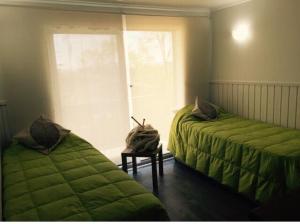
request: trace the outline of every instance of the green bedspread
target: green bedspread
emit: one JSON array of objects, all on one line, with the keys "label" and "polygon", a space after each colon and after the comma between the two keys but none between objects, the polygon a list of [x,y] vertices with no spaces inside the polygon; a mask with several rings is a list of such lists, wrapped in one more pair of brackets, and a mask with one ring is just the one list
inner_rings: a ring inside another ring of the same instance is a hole
[{"label": "green bedspread", "polygon": [[201,121],[190,114],[194,105],[190,105],[180,110],[176,115],[173,121],[170,133],[168,148],[173,155],[180,161],[223,184],[228,186],[254,200],[263,202],[275,194],[281,194],[300,185],[300,131],[293,129],[288,129],[257,121],[245,119],[228,113],[222,113],[217,121]]},{"label": "green bedspread", "polygon": [[4,219],[11,221],[33,221],[37,220],[46,221],[58,220],[63,221],[71,220],[75,221],[104,220],[168,220],[168,215],[159,200],[152,194],[121,170],[87,142],[72,134],[71,134],[48,156],[44,155],[33,150],[27,149],[18,144],[14,144],[4,151],[3,160],[3,191]]}]

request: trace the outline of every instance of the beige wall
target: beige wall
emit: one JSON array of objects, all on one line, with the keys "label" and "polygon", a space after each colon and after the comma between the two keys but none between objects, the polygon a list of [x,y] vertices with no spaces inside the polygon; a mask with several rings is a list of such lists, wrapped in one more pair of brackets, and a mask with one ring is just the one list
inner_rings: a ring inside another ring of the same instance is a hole
[{"label": "beige wall", "polygon": [[[299,27],[300,15],[299,11],[300,5],[300,1],[296,0],[252,0],[252,1],[241,5],[219,11],[213,13],[212,18],[213,44],[213,53],[212,80],[221,80],[266,81],[300,82],[300,65],[299,61],[300,55],[300,25]],[[232,39],[231,32],[234,26],[240,22],[245,22],[250,24],[252,34],[252,38],[246,43],[242,44],[238,44]]]},{"label": "beige wall", "polygon": [[[186,95],[186,103],[194,103],[195,99],[197,95],[204,99],[208,99],[209,95],[209,89],[208,82],[209,84],[210,64],[211,41],[210,38],[210,21],[206,18],[201,18],[197,20],[195,19],[190,19],[188,22],[186,38],[187,48],[186,58],[188,66],[186,68],[185,91],[186,90],[185,97]],[[195,32],[198,35],[194,35]]]},{"label": "beige wall", "polygon": [[0,101],[3,100],[5,100],[4,91],[4,82],[3,84],[4,81],[3,74],[1,66],[1,63],[0,66]]}]

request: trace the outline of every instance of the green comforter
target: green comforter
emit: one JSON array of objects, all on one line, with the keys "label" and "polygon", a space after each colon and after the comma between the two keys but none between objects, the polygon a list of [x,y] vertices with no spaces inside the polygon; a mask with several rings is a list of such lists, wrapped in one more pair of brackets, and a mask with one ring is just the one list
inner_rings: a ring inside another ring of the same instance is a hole
[{"label": "green comforter", "polygon": [[228,186],[254,200],[263,202],[275,194],[281,194],[300,185],[300,131],[293,129],[288,129],[257,121],[245,119],[228,113],[221,113],[219,119],[215,121],[201,121],[197,118],[191,115],[193,104],[180,110],[176,115],[173,121],[170,133],[168,148],[175,157],[189,166],[214,179],[223,184]]},{"label": "green comforter", "polygon": [[168,216],[159,200],[152,194],[122,171],[98,151],[85,141],[74,135],[70,134],[49,156],[44,155],[33,150],[27,149],[18,144],[14,144],[4,151],[3,160],[3,191],[4,219],[11,221],[33,221],[37,220],[44,221],[52,221],[56,220],[65,221],[116,220],[168,220]]}]

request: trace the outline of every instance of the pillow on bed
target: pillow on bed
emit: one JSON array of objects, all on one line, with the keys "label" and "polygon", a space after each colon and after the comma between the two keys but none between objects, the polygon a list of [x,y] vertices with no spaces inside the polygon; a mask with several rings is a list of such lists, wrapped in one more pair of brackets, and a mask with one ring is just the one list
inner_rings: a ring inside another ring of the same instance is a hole
[{"label": "pillow on bed", "polygon": [[57,124],[52,122],[52,121],[41,116],[41,117],[34,121],[29,128],[23,130],[15,136],[15,139],[21,144],[25,146],[36,150],[44,154],[49,154],[70,132],[70,131]]},{"label": "pillow on bed", "polygon": [[217,116],[218,116],[222,113],[225,113],[224,109],[221,107],[210,102],[209,103],[210,105],[214,107],[217,112]]},{"label": "pillow on bed", "polygon": [[218,117],[218,113],[215,107],[209,103],[204,101],[200,101],[200,104],[198,101],[198,96],[195,101],[195,106],[193,110],[192,111],[192,115],[193,115],[203,120],[209,121],[208,120],[216,119]]}]

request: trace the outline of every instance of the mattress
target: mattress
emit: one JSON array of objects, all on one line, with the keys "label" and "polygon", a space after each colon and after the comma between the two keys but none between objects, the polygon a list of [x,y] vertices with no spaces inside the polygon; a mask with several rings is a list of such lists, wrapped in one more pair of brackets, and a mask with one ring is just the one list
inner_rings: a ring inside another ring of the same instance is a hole
[{"label": "mattress", "polygon": [[191,115],[193,105],[189,105],[180,110],[176,115],[173,121],[170,133],[168,148],[171,153],[180,161],[192,168],[204,174],[244,195],[253,200],[263,202],[276,194],[283,194],[290,190],[300,186],[300,130],[284,128],[258,121],[246,119],[229,113],[221,113],[220,118],[214,121],[203,121]]},{"label": "mattress", "polygon": [[4,220],[11,221],[110,221],[123,221],[168,220],[168,216],[161,202],[151,193],[122,171],[102,154],[87,142],[71,133],[51,154],[47,156],[33,150],[24,147],[15,143],[5,150],[4,149],[2,166],[3,172],[3,206]]}]

